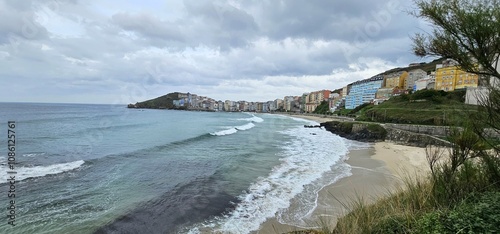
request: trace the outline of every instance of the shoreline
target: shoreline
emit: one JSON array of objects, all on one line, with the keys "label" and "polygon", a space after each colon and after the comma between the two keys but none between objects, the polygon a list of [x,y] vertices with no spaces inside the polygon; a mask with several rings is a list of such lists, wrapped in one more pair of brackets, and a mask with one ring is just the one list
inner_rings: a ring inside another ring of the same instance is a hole
[{"label": "shoreline", "polygon": [[[272,234],[296,231],[307,229],[318,229],[319,224],[325,225],[331,229],[336,225],[337,219],[347,214],[348,210],[343,206],[361,197],[366,203],[372,203],[381,197],[387,196],[389,192],[393,190],[402,184],[403,178],[427,175],[430,171],[427,164],[425,148],[399,145],[387,142],[379,142],[375,143],[370,143],[371,147],[366,149],[356,149],[352,150],[347,154],[348,158],[345,162],[351,166],[351,175],[323,188],[318,194],[317,206],[309,217],[305,218],[304,221],[309,224],[307,228],[284,224],[280,223],[276,217],[266,220],[260,227],[259,231],[251,233],[266,234]],[[319,123],[333,120],[332,119],[313,116],[289,115],[292,117],[305,119],[315,121]]]}]

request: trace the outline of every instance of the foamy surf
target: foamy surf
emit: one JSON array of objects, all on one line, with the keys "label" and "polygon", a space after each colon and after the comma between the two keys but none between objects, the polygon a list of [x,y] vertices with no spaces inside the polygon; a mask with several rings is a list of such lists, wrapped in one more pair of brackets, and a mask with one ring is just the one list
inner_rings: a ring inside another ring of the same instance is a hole
[{"label": "foamy surf", "polygon": [[260,123],[264,121],[265,120],[252,114],[246,113],[248,114],[252,116],[253,117],[247,118],[237,119],[240,120],[247,121],[256,123]]},{"label": "foamy surf", "polygon": [[315,125],[319,124],[318,122],[311,120],[299,118],[288,116],[286,116],[296,121],[303,122],[307,123],[311,125]]},{"label": "foamy surf", "polygon": [[21,155],[24,157],[34,157],[43,156],[47,154],[44,152],[40,152],[42,153],[29,153]]},{"label": "foamy surf", "polygon": [[[18,174],[13,174],[16,176],[16,180],[19,181],[29,178],[44,177],[42,176],[57,174],[73,170],[79,167],[84,164],[83,160],[76,161],[67,163],[56,164],[47,166],[22,167],[16,167],[15,170]],[[8,177],[7,170],[7,166],[2,166],[0,170],[1,178],[2,178],[0,183],[6,183]]]},{"label": "foamy surf", "polygon": [[[302,219],[311,213],[317,205],[317,192],[325,186],[339,179],[350,175],[350,166],[340,161],[349,152],[343,139],[324,130],[299,127],[282,132],[285,134],[296,138],[282,147],[284,158],[280,159],[282,163],[275,167],[266,178],[261,178],[250,186],[245,193],[239,196],[240,201],[234,210],[224,216],[198,227],[191,229],[189,233],[197,233],[201,230],[208,229],[212,232],[229,233],[249,233],[259,229],[260,225],[269,218],[274,217],[278,214],[278,220],[285,223],[299,226],[303,224]],[[300,210],[293,210],[294,214],[290,216],[288,210],[294,198],[299,199],[299,202],[303,201]],[[332,170],[332,166],[338,165],[332,177],[324,178],[324,174]],[[305,191],[312,187],[313,191]]]},{"label": "foamy surf", "polygon": [[211,135],[216,136],[220,136],[229,135],[237,133],[238,130],[235,128],[230,128],[228,129],[219,131],[212,133],[210,133]]},{"label": "foamy surf", "polygon": [[209,134],[216,136],[221,136],[234,134],[238,132],[239,131],[243,131],[248,130],[256,126],[254,125],[256,124],[250,123],[247,124],[235,127],[231,127],[227,129],[215,132]]},{"label": "foamy surf", "polygon": [[256,124],[250,123],[240,126],[236,127],[234,127],[238,130],[248,130],[256,126],[254,125]]}]

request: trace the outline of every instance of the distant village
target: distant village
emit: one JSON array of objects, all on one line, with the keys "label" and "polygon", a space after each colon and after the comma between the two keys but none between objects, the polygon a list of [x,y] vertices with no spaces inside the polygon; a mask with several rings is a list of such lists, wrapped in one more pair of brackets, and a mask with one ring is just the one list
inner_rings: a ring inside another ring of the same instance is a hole
[{"label": "distant village", "polygon": [[287,96],[265,102],[234,101],[230,100],[215,100],[209,97],[188,93],[174,92],[158,98],[134,104],[129,104],[129,108],[183,109],[188,110],[235,112],[241,111],[250,112],[260,112],[264,113],[282,111],[280,112],[312,113],[323,101],[327,102],[331,113],[339,109],[353,109],[365,103],[372,103],[376,105],[394,96],[425,89],[443,90],[447,92],[457,90],[468,90],[466,102],[470,104],[477,104],[476,94],[481,91],[479,76],[460,70],[457,62],[450,59],[441,59],[428,63],[421,63],[411,64],[407,67],[393,69],[363,80],[357,81],[335,90],[327,89],[305,93],[299,96]]}]

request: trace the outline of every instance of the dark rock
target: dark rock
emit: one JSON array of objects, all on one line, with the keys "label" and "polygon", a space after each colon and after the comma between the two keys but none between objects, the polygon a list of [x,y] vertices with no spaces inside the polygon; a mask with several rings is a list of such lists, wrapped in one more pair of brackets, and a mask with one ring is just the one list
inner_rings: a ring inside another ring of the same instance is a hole
[{"label": "dark rock", "polygon": [[387,133],[384,128],[376,124],[367,124],[352,122],[345,122],[331,121],[329,122],[321,123],[320,127],[321,126],[326,128],[325,129],[335,134],[348,139],[353,140],[364,142],[375,142],[384,141]]}]

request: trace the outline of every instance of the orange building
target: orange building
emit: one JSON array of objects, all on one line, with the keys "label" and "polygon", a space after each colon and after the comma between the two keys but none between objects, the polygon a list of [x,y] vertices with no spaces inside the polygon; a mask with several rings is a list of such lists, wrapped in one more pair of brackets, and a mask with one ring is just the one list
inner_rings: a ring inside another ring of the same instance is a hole
[{"label": "orange building", "polygon": [[328,99],[330,95],[331,91],[329,90],[320,90],[322,91],[317,91],[309,93],[306,97],[305,104],[305,111],[308,112],[313,112],[321,103],[323,101]]}]

